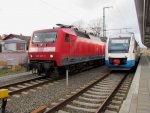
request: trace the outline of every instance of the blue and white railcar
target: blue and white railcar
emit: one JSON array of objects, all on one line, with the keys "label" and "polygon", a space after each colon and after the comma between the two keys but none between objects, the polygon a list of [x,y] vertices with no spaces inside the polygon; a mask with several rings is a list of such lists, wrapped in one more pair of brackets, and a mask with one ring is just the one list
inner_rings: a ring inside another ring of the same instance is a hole
[{"label": "blue and white railcar", "polygon": [[134,36],[134,34],[133,34],[129,36],[128,36],[111,38],[108,39],[106,44],[105,59],[105,63],[109,69],[114,70],[129,70],[137,64],[140,54],[140,53],[139,49],[138,44],[135,39]]}]

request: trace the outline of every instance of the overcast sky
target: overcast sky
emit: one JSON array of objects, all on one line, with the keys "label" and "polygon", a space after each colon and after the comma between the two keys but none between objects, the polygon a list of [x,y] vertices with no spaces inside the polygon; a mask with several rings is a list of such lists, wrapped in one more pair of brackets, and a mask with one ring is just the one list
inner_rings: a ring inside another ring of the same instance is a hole
[{"label": "overcast sky", "polygon": [[[106,27],[108,30],[110,29],[131,28],[127,30],[136,34],[137,41],[138,40],[140,40],[140,36],[138,26],[137,18],[134,4],[134,0],[0,0],[0,34],[7,34],[11,33],[16,34],[31,35],[34,30],[45,29],[51,28],[56,25],[54,24],[60,23],[67,24],[71,24],[79,20],[83,20],[87,25],[91,20],[104,17],[103,16],[103,7],[112,6],[114,7],[112,8],[106,9]],[[119,30],[115,31],[109,31],[107,33],[109,36],[114,34],[120,32]]]}]

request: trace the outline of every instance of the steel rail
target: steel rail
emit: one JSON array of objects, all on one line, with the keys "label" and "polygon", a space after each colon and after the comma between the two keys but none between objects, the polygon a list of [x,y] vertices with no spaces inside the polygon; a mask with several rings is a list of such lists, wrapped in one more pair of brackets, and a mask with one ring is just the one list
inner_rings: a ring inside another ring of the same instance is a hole
[{"label": "steel rail", "polygon": [[[59,110],[68,104],[68,103],[76,98],[88,90],[99,82],[101,81],[110,75],[111,75],[111,72],[107,74],[102,77],[98,80],[97,80],[91,84],[89,85],[85,88],[81,90],[77,93],[73,95],[70,97],[69,97],[65,100],[53,107],[46,111],[46,113],[51,113],[55,112]],[[125,74],[121,79],[113,90],[110,94],[102,104],[101,106],[100,104],[100,106],[95,113],[99,113],[103,112],[105,107],[107,106],[111,99],[116,93],[126,78],[129,74],[131,72],[129,72]]]},{"label": "steel rail", "polygon": [[101,113],[104,109],[106,106],[110,101],[113,95],[117,92],[121,85],[124,81],[129,73],[127,73],[127,75],[126,73],[122,79],[114,89],[112,92],[103,103],[98,109],[95,113]]},{"label": "steel rail", "polygon": [[47,79],[47,81],[43,81],[39,83],[31,85],[32,86],[27,86],[23,88],[21,88],[17,90],[9,92],[9,94],[10,96],[24,91],[31,89],[36,87],[41,86],[45,84],[47,84],[61,79],[62,78],[58,78],[54,79]]},{"label": "steel rail", "polygon": [[52,113],[60,109],[66,105],[66,104],[74,99],[89,89],[99,82],[101,81],[111,74],[111,72],[107,73],[107,74],[103,76],[99,79],[93,82],[93,83],[89,85],[85,88],[80,91],[67,99],[63,101],[57,105],[51,108],[47,111],[45,112],[48,113]]},{"label": "steel rail", "polygon": [[[9,84],[0,86],[0,89],[4,89],[14,86],[21,84],[22,84],[33,81],[43,79],[45,77],[35,77],[37,78],[27,79],[29,80],[24,80],[22,81]],[[32,74],[31,73],[31,75],[32,75]]]},{"label": "steel rail", "polygon": [[[0,85],[0,89],[9,89],[11,87],[15,87],[16,85],[16,90],[12,91],[9,91],[9,95],[11,96],[18,93],[31,89],[45,84],[56,81],[61,79],[62,78],[50,79],[52,78],[46,79],[44,80],[46,81],[41,81],[39,84],[38,82],[35,84],[33,84],[31,83],[31,85],[29,86],[24,85],[24,84],[25,83],[29,83],[30,84],[30,82],[37,82],[35,81],[37,80],[40,80],[46,78],[41,76],[39,77],[34,78],[26,80],[25,80],[18,82],[13,83],[1,86]],[[22,88],[20,87],[18,87],[18,85],[23,85],[26,86]]]}]

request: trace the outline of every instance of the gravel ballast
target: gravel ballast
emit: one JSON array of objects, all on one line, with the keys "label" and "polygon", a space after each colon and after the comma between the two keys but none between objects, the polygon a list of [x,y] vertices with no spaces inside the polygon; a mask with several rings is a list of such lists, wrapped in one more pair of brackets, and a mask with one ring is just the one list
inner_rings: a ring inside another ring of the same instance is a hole
[{"label": "gravel ballast", "polygon": [[37,75],[33,74],[30,72],[24,72],[26,73],[22,73],[14,75],[9,75],[1,77],[0,78],[0,86],[14,83],[22,81],[27,80],[38,77]]},{"label": "gravel ballast", "polygon": [[79,73],[75,75],[69,76],[69,87],[66,87],[66,81],[65,79],[61,80],[58,81],[53,83],[49,83],[48,85],[41,86],[41,88],[36,88],[33,90],[28,91],[27,90],[28,94],[19,94],[20,97],[11,97],[8,102],[6,110],[6,113],[28,113],[35,109],[36,108],[42,105],[48,105],[53,102],[57,102],[58,100],[59,99],[64,97],[72,91],[74,91],[78,88],[79,88],[84,85],[88,83],[89,83],[89,81],[96,79],[96,78],[101,76],[109,72],[107,68],[104,66],[103,66],[93,69],[80,73]]}]

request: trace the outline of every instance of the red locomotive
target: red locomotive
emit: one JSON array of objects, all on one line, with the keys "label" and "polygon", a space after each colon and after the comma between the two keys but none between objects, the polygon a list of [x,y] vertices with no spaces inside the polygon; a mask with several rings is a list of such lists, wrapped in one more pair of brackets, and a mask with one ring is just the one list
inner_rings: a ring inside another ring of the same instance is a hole
[{"label": "red locomotive", "polygon": [[49,29],[34,31],[30,41],[28,55],[28,57],[30,65],[30,69],[36,69],[39,75],[43,73],[47,75],[50,73],[58,72],[60,73],[64,71],[66,66],[70,68],[71,70],[83,68],[82,67],[95,63],[98,63],[103,62],[104,58],[105,50],[105,43],[103,42],[98,42],[91,40],[89,35],[76,29],[71,26],[64,25],[60,24],[58,24],[60,27]]}]

